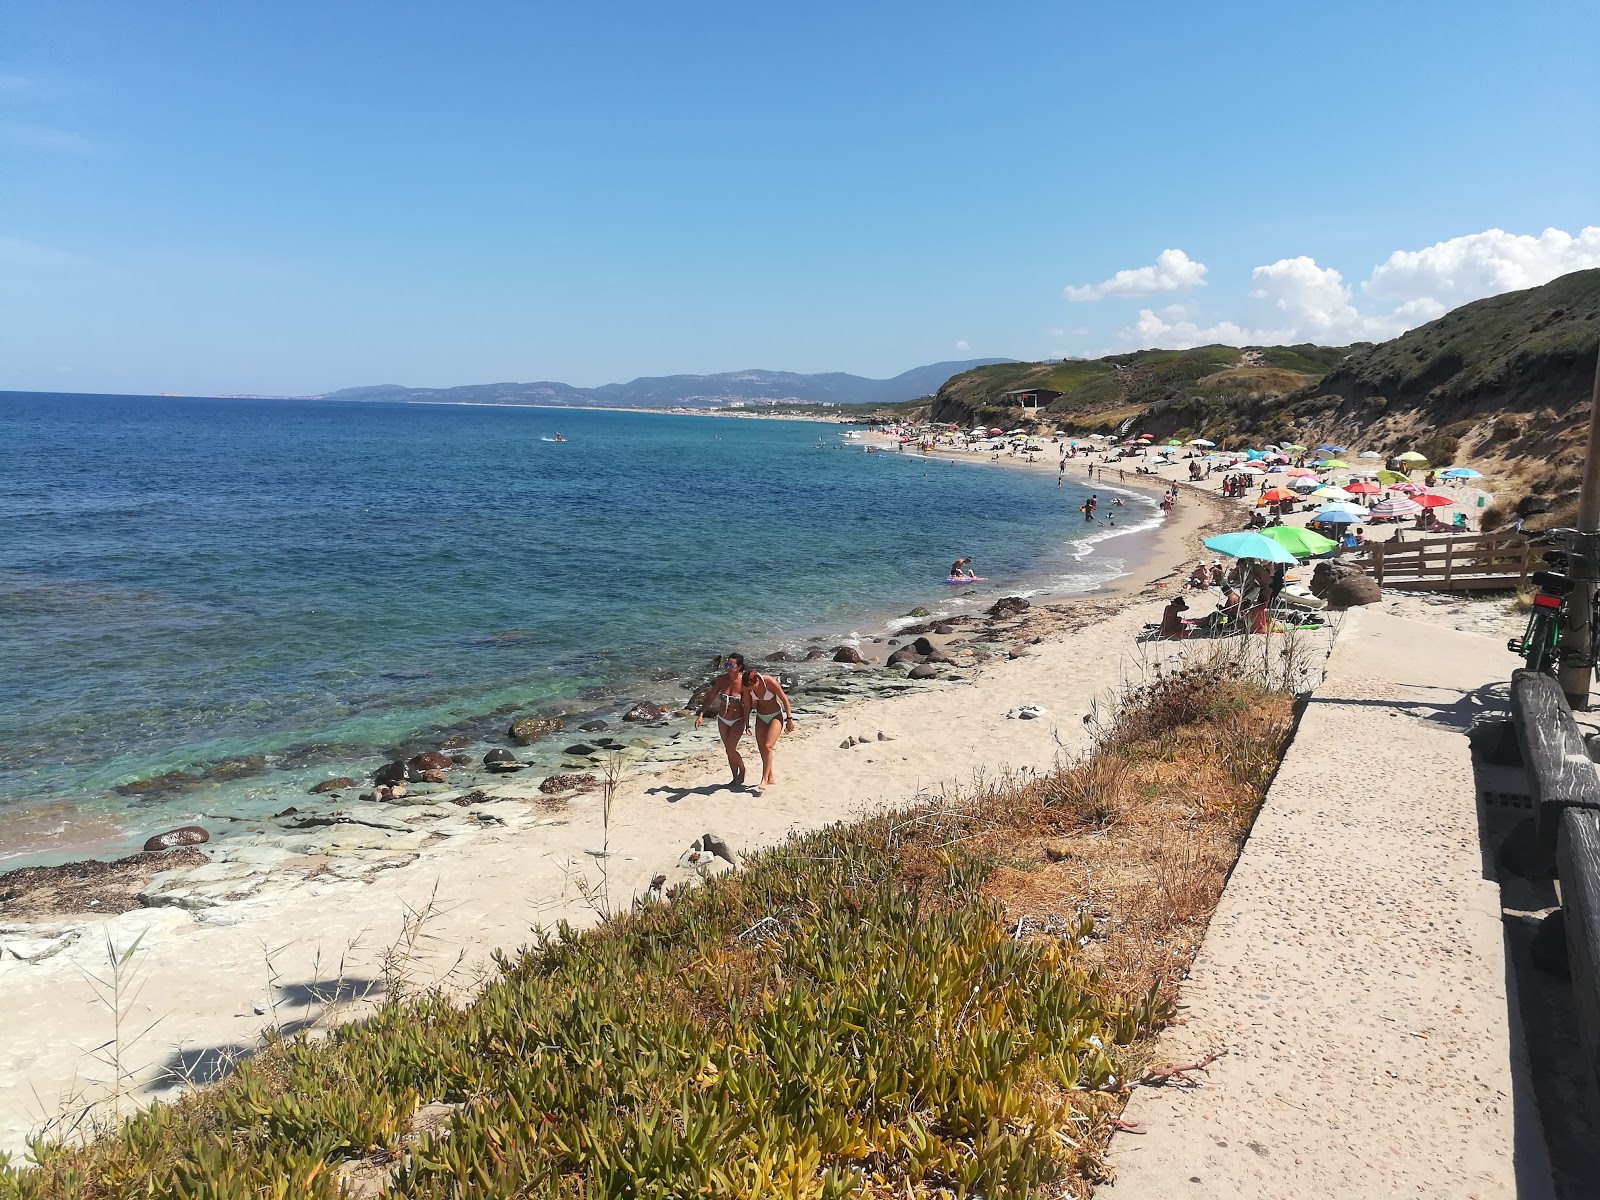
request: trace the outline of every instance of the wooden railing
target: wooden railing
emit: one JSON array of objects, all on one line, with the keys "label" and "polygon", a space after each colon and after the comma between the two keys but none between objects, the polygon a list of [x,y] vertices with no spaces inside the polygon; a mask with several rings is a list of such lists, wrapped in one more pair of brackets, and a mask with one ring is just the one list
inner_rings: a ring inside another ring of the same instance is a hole
[{"label": "wooden railing", "polygon": [[1585,740],[1555,679],[1534,671],[1516,670],[1511,679],[1511,710],[1523,759],[1528,773],[1538,841],[1547,853],[1554,851],[1577,1031],[1588,1073],[1600,1083],[1600,777],[1589,757]]},{"label": "wooden railing", "polygon": [[1341,555],[1341,559],[1362,566],[1380,586],[1416,590],[1520,589],[1540,562],[1521,533],[1492,533],[1445,538],[1419,538],[1408,542],[1376,542]]}]

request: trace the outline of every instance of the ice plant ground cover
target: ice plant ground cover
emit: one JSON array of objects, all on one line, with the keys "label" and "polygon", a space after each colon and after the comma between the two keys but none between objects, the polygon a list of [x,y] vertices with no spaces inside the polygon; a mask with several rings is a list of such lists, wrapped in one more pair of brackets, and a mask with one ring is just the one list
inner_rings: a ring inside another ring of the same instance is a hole
[{"label": "ice plant ground cover", "polygon": [[374,1015],[317,1038],[277,1036],[227,1078],[72,1145],[35,1144],[32,1164],[0,1169],[2,1200],[130,1196],[217,1200],[385,1194],[412,1197],[821,1197],[953,1194],[1086,1194],[1107,1173],[1102,1154],[1127,1094],[1151,1065],[1150,1036],[1172,1017],[1177,988],[1280,758],[1293,722],[1293,697],[1244,680],[1221,658],[1131,689],[1099,730],[1095,750],[1049,775],[973,788],[921,806],[806,834],[749,858],[744,868],[579,932],[564,926],[497,960],[498,975],[469,1001],[397,988]]}]

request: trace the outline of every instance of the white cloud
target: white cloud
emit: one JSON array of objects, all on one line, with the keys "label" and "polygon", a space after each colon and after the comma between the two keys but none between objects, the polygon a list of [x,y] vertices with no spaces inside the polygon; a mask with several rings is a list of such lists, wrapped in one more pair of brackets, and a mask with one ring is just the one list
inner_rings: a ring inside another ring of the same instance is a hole
[{"label": "white cloud", "polygon": [[1067,287],[1063,293],[1067,300],[1077,302],[1097,300],[1109,296],[1137,296],[1186,291],[1206,284],[1207,266],[1191,259],[1182,249],[1166,249],[1161,252],[1153,265],[1119,271],[1109,279],[1097,284]]},{"label": "white cloud", "polygon": [[1198,311],[1191,305],[1172,305],[1160,310],[1142,309],[1135,324],[1118,334],[1124,344],[1179,349],[1213,343],[1241,345],[1310,341],[1333,345],[1365,340],[1385,340],[1432,320],[1468,301],[1543,284],[1572,271],[1600,266],[1600,227],[1590,226],[1573,235],[1552,228],[1537,237],[1510,234],[1498,229],[1446,240],[1418,251],[1396,251],[1359,286],[1363,299],[1386,302],[1378,309],[1361,308],[1340,272],[1307,256],[1282,259],[1253,269],[1249,297],[1274,309],[1277,328],[1255,328],[1227,319],[1203,327],[1193,319]]},{"label": "white cloud", "polygon": [[955,342],[954,348],[958,351],[962,351],[964,352],[970,350],[970,345],[968,341],[964,339],[962,339]]},{"label": "white cloud", "polygon": [[1443,241],[1418,251],[1397,251],[1375,269],[1362,287],[1364,293],[1378,299],[1411,301],[1423,297],[1442,305],[1445,310],[1476,299],[1541,285],[1572,271],[1600,267],[1600,226],[1589,226],[1574,235],[1549,227],[1540,236],[1514,235],[1497,228]]}]

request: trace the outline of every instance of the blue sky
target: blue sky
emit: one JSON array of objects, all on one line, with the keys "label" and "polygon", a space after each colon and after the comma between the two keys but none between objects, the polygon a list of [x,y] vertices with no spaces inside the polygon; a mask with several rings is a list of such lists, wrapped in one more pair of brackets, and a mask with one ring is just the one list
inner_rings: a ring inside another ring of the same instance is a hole
[{"label": "blue sky", "polygon": [[0,7],[0,389],[304,394],[378,381],[425,385],[546,378],[587,385],[636,376],[752,367],[888,375],[927,362],[976,356],[1039,357],[1198,341],[1388,336],[1463,301],[1600,262],[1600,6],[1579,3],[1049,4],[362,2],[55,2]]}]

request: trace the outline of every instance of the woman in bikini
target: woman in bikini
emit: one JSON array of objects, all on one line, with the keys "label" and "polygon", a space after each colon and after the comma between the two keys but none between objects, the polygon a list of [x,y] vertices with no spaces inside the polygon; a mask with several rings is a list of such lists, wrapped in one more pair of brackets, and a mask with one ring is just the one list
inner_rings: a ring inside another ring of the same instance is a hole
[{"label": "woman in bikini", "polygon": [[737,747],[748,725],[748,699],[741,680],[745,670],[745,660],[741,654],[733,653],[724,656],[724,672],[712,686],[695,721],[695,728],[699,728],[705,715],[715,713],[720,734],[732,773],[731,786],[740,787],[744,785],[745,765]]},{"label": "woman in bikini", "polygon": [[748,670],[743,677],[743,686],[748,708],[755,718],[754,732],[762,760],[763,773],[760,787],[775,785],[773,765],[776,744],[782,731],[792,732],[794,727],[792,705],[779,680],[774,676]]}]

